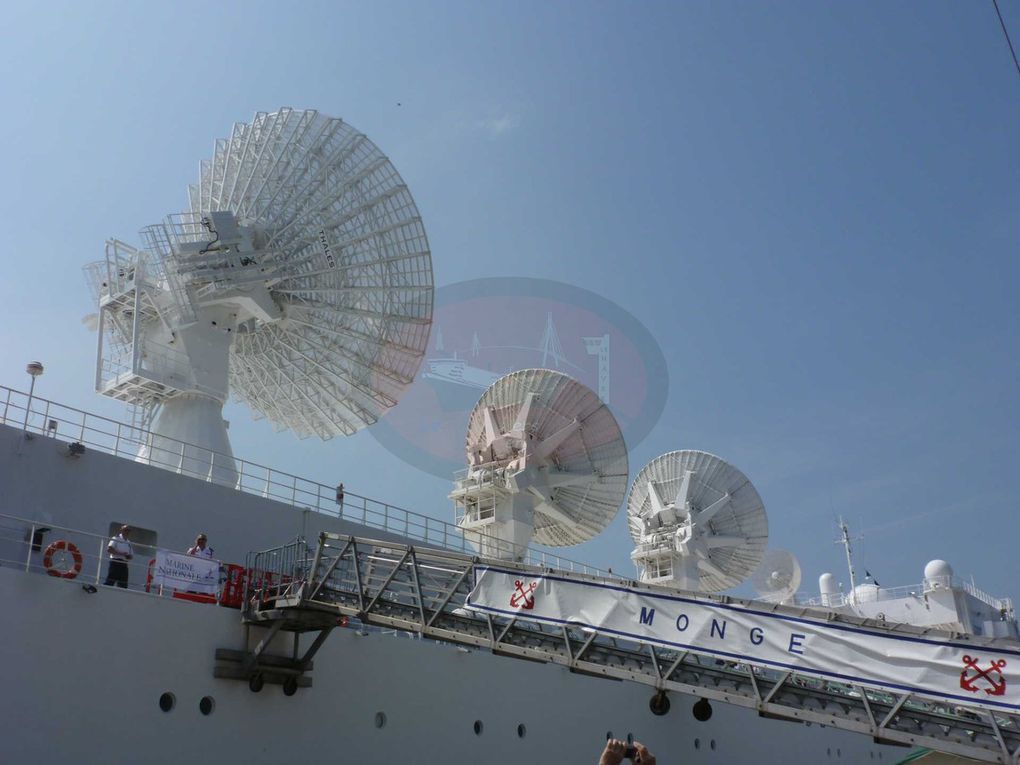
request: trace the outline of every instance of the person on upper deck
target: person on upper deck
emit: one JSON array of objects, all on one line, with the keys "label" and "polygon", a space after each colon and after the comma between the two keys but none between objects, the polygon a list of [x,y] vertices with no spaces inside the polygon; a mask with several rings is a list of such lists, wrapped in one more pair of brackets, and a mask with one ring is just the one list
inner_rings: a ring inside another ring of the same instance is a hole
[{"label": "person on upper deck", "polygon": [[128,563],[133,557],[132,549],[128,539],[131,529],[129,525],[123,525],[115,536],[110,539],[107,548],[109,560],[108,574],[104,582],[105,586],[115,585],[122,588],[128,588]]},{"label": "person on upper deck", "polygon": [[188,549],[187,554],[212,559],[214,552],[212,548],[208,546],[206,533],[199,533],[196,538],[194,546]]}]

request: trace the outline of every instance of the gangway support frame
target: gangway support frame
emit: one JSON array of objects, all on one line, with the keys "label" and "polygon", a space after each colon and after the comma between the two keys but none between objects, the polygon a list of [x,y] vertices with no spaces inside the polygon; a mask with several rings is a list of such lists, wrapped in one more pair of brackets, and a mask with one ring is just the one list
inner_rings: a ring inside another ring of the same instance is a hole
[{"label": "gangway support frame", "polygon": [[[303,541],[249,555],[250,583],[242,613],[243,623],[291,631],[322,630],[312,647],[317,650],[338,620],[355,617],[364,625],[407,631],[438,641],[489,650],[497,655],[563,666],[579,674],[648,685],[658,695],[671,692],[752,709],[764,717],[824,725],[864,735],[882,744],[924,747],[981,761],[1017,765],[1020,761],[1020,715],[920,695],[861,684],[839,683],[796,671],[778,670],[764,663],[729,661],[695,648],[672,648],[604,633],[591,626],[553,625],[527,619],[525,615],[506,616],[469,610],[464,606],[480,570],[493,566],[531,578],[553,574],[581,582],[604,583],[605,579],[435,549],[323,532],[313,553]],[[871,628],[903,633],[904,626],[857,620]],[[842,620],[841,616],[803,609],[796,612],[803,617]],[[661,588],[627,580],[627,588],[661,593]],[[793,612],[792,607],[769,604],[770,609]],[[718,596],[719,603],[741,603],[737,599]]]}]

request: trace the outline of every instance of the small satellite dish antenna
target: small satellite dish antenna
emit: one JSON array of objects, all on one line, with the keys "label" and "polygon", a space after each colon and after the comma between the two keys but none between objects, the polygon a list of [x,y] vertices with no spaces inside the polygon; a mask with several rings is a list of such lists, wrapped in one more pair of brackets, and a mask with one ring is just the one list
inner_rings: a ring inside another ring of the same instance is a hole
[{"label": "small satellite dish antenna", "polygon": [[752,585],[762,600],[773,603],[786,603],[791,602],[801,583],[801,568],[795,556],[788,551],[773,549],[765,552],[761,562],[751,577]]},{"label": "small satellite dish antenna", "polygon": [[433,282],[430,251],[420,216],[408,189],[392,164],[368,138],[341,120],[310,111],[285,110],[257,114],[250,123],[236,123],[229,138],[216,141],[212,159],[201,162],[199,182],[188,189],[189,210],[142,230],[143,249],[110,239],[104,259],[85,268],[99,312],[98,391],[153,413],[159,411],[152,441],[144,446],[138,458],[175,466],[232,485],[237,476],[221,408],[230,393],[276,427],[326,439],[370,425],[395,404],[417,372],[426,348],[433,308]]},{"label": "small satellite dish antenna", "polygon": [[637,545],[630,557],[639,568],[642,581],[676,584],[682,590],[717,592],[736,586],[758,566],[767,543],[768,523],[762,500],[751,483],[742,472],[718,457],[701,451],[683,450],[664,454],[646,465],[634,481],[628,501],[628,524],[631,535]]},{"label": "small satellite dish antenna", "polygon": [[616,514],[627,492],[628,454],[617,420],[591,389],[562,373],[545,369],[529,369],[511,373],[491,383],[471,413],[466,438],[468,469],[457,475],[451,498],[455,502],[457,524],[483,556],[518,560],[531,541],[548,546],[570,546],[597,536]]}]

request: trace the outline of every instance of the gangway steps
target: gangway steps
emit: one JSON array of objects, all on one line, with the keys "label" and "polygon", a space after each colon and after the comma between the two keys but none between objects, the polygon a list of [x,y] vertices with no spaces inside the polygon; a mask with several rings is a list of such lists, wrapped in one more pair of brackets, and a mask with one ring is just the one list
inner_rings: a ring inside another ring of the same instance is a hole
[{"label": "gangway steps", "polygon": [[248,565],[255,579],[243,612],[244,622],[294,632],[321,629],[341,617],[355,617],[365,624],[413,632],[434,640],[486,649],[503,656],[559,665],[579,674],[648,685],[660,700],[665,692],[676,692],[757,710],[761,716],[829,726],[870,736],[880,743],[924,747],[987,762],[1020,763],[1020,715],[858,684],[835,682],[750,661],[728,661],[698,649],[676,649],[619,637],[588,626],[554,625],[510,615],[482,613],[464,608],[480,570],[496,565],[525,577],[551,575],[595,583],[603,579],[487,560],[450,552],[323,532],[312,556],[304,541],[249,555]]}]

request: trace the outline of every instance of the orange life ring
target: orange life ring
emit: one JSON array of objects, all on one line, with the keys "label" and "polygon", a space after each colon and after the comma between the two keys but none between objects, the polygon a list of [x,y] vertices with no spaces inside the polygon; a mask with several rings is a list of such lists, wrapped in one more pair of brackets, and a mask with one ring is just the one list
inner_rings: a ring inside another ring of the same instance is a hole
[{"label": "orange life ring", "polygon": [[[73,579],[81,572],[83,561],[81,553],[73,543],[65,540],[59,540],[50,544],[45,551],[43,564],[48,574],[55,577]],[[66,569],[57,568],[53,564],[53,557],[55,553],[62,550],[72,555],[74,565]]]}]

